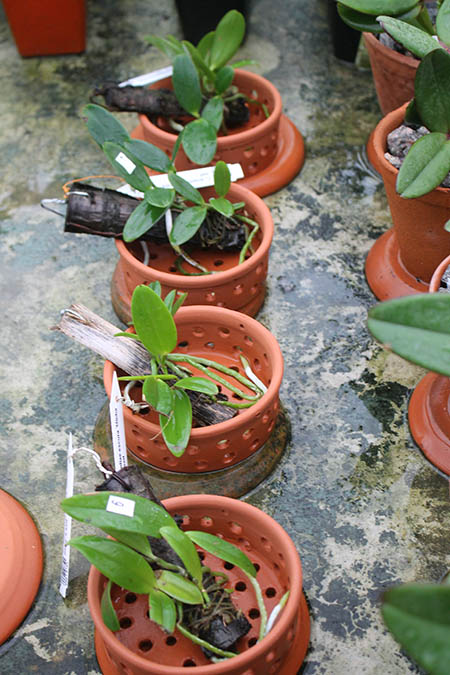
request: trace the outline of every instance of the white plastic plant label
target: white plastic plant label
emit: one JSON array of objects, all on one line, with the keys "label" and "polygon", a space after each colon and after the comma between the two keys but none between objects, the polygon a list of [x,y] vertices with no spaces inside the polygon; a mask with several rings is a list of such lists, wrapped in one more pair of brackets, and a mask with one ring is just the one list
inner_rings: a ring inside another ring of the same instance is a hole
[{"label": "white plastic plant label", "polygon": [[128,465],[126,443],[123,414],[122,399],[116,371],[114,371],[112,383],[111,396],[109,409],[114,459],[114,469],[118,471]]},{"label": "white plastic plant label", "polygon": [[128,174],[132,174],[136,167],[136,166],[123,152],[119,152],[115,158],[115,161],[123,167]]},{"label": "white plastic plant label", "polygon": [[[66,598],[69,582],[70,548],[67,544],[71,537],[72,517],[65,513],[64,518],[63,549],[62,554],[61,570],[59,591],[63,598]],[[68,442],[67,463],[67,472],[65,498],[73,497],[74,481],[73,450],[72,447],[72,433],[70,433]]]},{"label": "white plastic plant label", "polygon": [[167,238],[169,239],[171,231],[172,231],[173,223],[172,214],[170,209],[168,209],[165,213],[165,222]]},{"label": "white plastic plant label", "polygon": [[116,495],[110,495],[106,507],[106,511],[130,517],[133,517],[135,508],[135,502],[132,500],[120,497]]},{"label": "white plastic plant label", "polygon": [[168,66],[163,68],[152,71],[151,72],[134,77],[122,82],[118,85],[119,87],[132,86],[143,86],[154,83],[172,75],[173,71],[172,66]]}]

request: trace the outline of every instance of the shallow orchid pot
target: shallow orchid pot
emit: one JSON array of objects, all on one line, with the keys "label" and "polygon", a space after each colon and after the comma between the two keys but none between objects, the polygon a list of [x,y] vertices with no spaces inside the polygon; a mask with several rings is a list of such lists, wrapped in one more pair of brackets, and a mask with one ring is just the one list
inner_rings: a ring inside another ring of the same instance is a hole
[{"label": "shallow orchid pot", "polygon": [[[236,69],[233,84],[237,85],[241,92],[265,105],[270,113],[267,119],[261,105],[249,104],[250,118],[246,124],[230,131],[226,136],[218,136],[217,150],[213,163],[222,160],[228,163],[240,163],[244,172],[244,177],[240,183],[260,196],[265,196],[276,191],[290,182],[299,171],[304,161],[304,144],[302,136],[295,126],[282,112],[282,102],[278,90],[265,78],[245,70]],[[154,125],[146,115],[139,115],[139,125],[134,131],[132,136],[155,145],[171,156],[178,136],[170,130],[166,120],[162,118]],[[178,171],[197,168],[180,147],[177,157],[176,164]],[[166,78],[153,85],[152,88],[172,88],[171,79]]]},{"label": "shallow orchid pot", "polygon": [[[417,385],[411,397],[408,412],[409,425],[414,439],[429,460],[446,474],[450,476],[450,378],[430,371]],[[443,275],[450,263],[450,255],[441,262],[437,268],[430,282],[429,292],[437,292]]]},{"label": "shallow orchid pot", "polygon": [[385,116],[376,127],[368,142],[368,156],[373,166],[382,176],[389,204],[394,227],[377,239],[368,254],[365,269],[367,280],[372,291],[379,300],[385,300],[427,291],[434,271],[444,255],[450,255],[450,233],[443,229],[450,212],[450,189],[439,187],[419,198],[406,199],[399,196],[395,188],[398,172],[383,155],[387,149],[387,135],[402,124],[406,105]]},{"label": "shallow orchid pot", "polygon": [[[240,496],[256,485],[271,472],[280,458],[288,440],[289,431],[284,412],[280,410],[279,393],[283,372],[283,359],[277,340],[264,326],[252,318],[231,310],[217,307],[192,306],[182,308],[174,315],[178,333],[176,352],[209,358],[244,374],[240,354],[247,359],[253,372],[268,389],[250,408],[240,409],[233,418],[213,425],[193,428],[187,448],[181,457],[175,457],[167,448],[162,438],[156,416],[135,414],[127,407],[123,407],[127,446],[131,460],[139,462],[150,475],[152,483],[162,497],[206,491],[235,497]],[[104,385],[110,398],[114,365],[107,361],[104,368]],[[135,386],[129,394],[134,401],[141,401],[141,389]],[[236,395],[223,385],[221,393],[227,395],[230,401],[236,401]],[[97,442],[96,447],[103,456],[102,443]],[[229,381],[230,376],[222,375]]]},{"label": "shallow orchid pot", "polygon": [[[169,244],[165,245],[135,242],[127,244],[120,239],[115,241],[120,258],[115,269],[111,285],[111,296],[114,309],[119,318],[125,323],[131,322],[131,297],[136,286],[154,281],[161,282],[163,296],[173,289],[189,293],[184,305],[204,305],[225,307],[254,316],[263,304],[265,298],[269,253],[274,231],[273,219],[268,208],[259,197],[240,185],[232,184],[227,197],[233,202],[246,202],[246,215],[258,223],[260,228],[253,240],[254,252],[240,264],[238,252],[227,252],[214,249],[197,249],[191,253],[192,257],[209,270],[213,270],[213,274],[205,275],[187,276],[177,271],[176,262],[177,255]],[[212,188],[200,190],[206,199],[216,194]],[[190,268],[190,272],[196,272],[195,268]]]},{"label": "shallow orchid pot", "polygon": [[92,566],[88,583],[88,601],[95,628],[95,639],[98,661],[104,675],[184,675],[187,667],[196,667],[197,675],[295,675],[306,654],[310,632],[310,622],[305,599],[302,590],[302,572],[300,560],[294,544],[283,528],[269,516],[252,505],[230,498],[207,495],[191,495],[165,500],[164,504],[171,514],[184,515],[184,528],[206,531],[223,537],[243,550],[256,566],[258,580],[269,615],[288,589],[289,596],[273,627],[261,641],[257,643],[260,615],[253,589],[243,572],[205,552],[204,564],[228,575],[234,603],[245,613],[252,627],[249,633],[238,642],[238,656],[214,664],[207,659],[199,646],[192,643],[176,630],[173,635],[167,635],[148,619],[148,597],[131,593],[113,586],[112,599],[122,628],[116,633],[111,632],[102,622],[100,602],[106,579]]}]

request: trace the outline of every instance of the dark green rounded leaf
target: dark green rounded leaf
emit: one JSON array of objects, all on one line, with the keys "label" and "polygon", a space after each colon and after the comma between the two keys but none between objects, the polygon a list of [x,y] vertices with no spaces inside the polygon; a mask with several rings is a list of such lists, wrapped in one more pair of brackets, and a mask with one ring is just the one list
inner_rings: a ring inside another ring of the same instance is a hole
[{"label": "dark green rounded leaf", "polygon": [[115,171],[130,185],[143,193],[151,184],[149,177],[142,163],[128,153],[123,146],[110,142],[106,142],[103,146],[103,150],[110,161]]},{"label": "dark green rounded leaf", "polygon": [[94,104],[89,104],[83,107],[82,114],[87,117],[87,127],[93,139],[101,146],[107,141],[122,144],[129,140],[129,134],[123,125],[108,111],[102,107]]},{"label": "dark green rounded leaf", "polygon": [[215,88],[218,94],[221,94],[227,90],[231,86],[234,76],[234,68],[230,66],[225,66],[220,68],[215,77]]},{"label": "dark green rounded leaf", "polygon": [[143,393],[146,401],[158,412],[165,415],[169,415],[172,409],[173,403],[172,389],[163,381],[156,377],[149,377],[144,381],[143,388]]},{"label": "dark green rounded leaf", "polygon": [[101,612],[103,621],[107,628],[114,632],[120,630],[120,624],[117,615],[113,606],[110,593],[111,591],[111,581],[109,580],[103,592],[101,600]]},{"label": "dark green rounded leaf", "polygon": [[175,388],[172,390],[173,400],[173,412],[168,421],[167,418],[160,416],[160,424],[164,440],[168,448],[173,455],[177,457],[181,456],[184,452],[188,444],[192,426],[192,409],[190,399],[184,391]]},{"label": "dark green rounded leaf", "polygon": [[374,15],[378,15],[383,14],[393,16],[407,12],[417,4],[418,0],[343,0],[341,4],[363,13]]},{"label": "dark green rounded leaf", "polygon": [[143,199],[130,215],[124,227],[122,235],[124,241],[129,242],[133,241],[140,237],[159,221],[166,209],[153,206]]},{"label": "dark green rounded leaf", "polygon": [[210,31],[203,36],[197,45],[197,49],[200,54],[207,64],[208,62],[208,58],[214,37],[214,31]]},{"label": "dark green rounded leaf", "polygon": [[221,160],[217,162],[214,171],[214,185],[216,193],[221,197],[225,197],[229,190],[231,183],[231,178],[230,171],[227,165],[224,161]]},{"label": "dark green rounded leaf", "polygon": [[199,589],[194,583],[180,575],[167,570],[164,570],[158,577],[156,582],[157,588],[161,590],[168,595],[183,603],[190,604],[202,604],[203,598]]},{"label": "dark green rounded leaf", "polygon": [[199,77],[195,66],[191,58],[187,53],[177,55],[173,62],[173,71],[172,80],[175,93],[180,104],[188,113],[198,116],[202,102],[202,97]]},{"label": "dark green rounded leaf", "polygon": [[127,150],[135,157],[141,161],[144,165],[156,171],[167,173],[173,165],[169,157],[159,148],[144,141],[136,139],[129,139],[124,145]]},{"label": "dark green rounded leaf", "polygon": [[175,387],[191,390],[206,394],[210,396],[216,396],[219,392],[217,385],[212,381],[202,377],[194,376],[192,377],[187,377],[177,381],[175,384]]},{"label": "dark green rounded leaf", "polygon": [[208,80],[213,81],[214,79],[214,73],[210,69],[207,64],[204,60],[202,55],[191,43],[187,41],[183,41],[183,46],[188,52],[194,64],[200,73],[204,75]]},{"label": "dark green rounded leaf", "polygon": [[135,329],[141,341],[152,356],[160,357],[169,353],[175,348],[177,340],[177,332],[173,317],[161,298],[152,290],[147,286],[141,285],[136,287],[132,295],[131,308],[132,318]]},{"label": "dark green rounded leaf", "polygon": [[244,37],[245,31],[245,20],[242,14],[235,10],[230,10],[221,19],[215,30],[210,51],[210,64],[212,69],[216,70],[225,65],[229,59],[233,56],[239,47]]},{"label": "dark green rounded leaf", "polygon": [[153,188],[145,192],[144,197],[145,201],[153,206],[161,208],[166,209],[172,205],[175,195],[175,191],[171,189],[163,188]]},{"label": "dark green rounded leaf", "polygon": [[439,10],[436,20],[436,28],[439,39],[447,45],[450,45],[450,0],[444,0]]},{"label": "dark green rounded leaf", "polygon": [[189,208],[184,211],[175,219],[172,230],[169,237],[171,244],[175,246],[179,246],[191,239],[198,230],[205,219],[207,211],[206,207],[197,206]]},{"label": "dark green rounded leaf", "polygon": [[223,197],[218,198],[211,198],[208,203],[217,211],[226,217],[231,217],[234,212],[234,208],[232,203],[228,200]]},{"label": "dark green rounded leaf", "polygon": [[423,58],[430,52],[440,48],[438,42],[423,30],[398,19],[382,15],[377,18],[383,29],[395,40],[401,44],[419,58]]},{"label": "dark green rounded leaf", "polygon": [[198,205],[204,205],[204,200],[200,192],[187,181],[180,176],[174,173],[170,173],[168,177],[170,182],[177,192],[186,200]]},{"label": "dark green rounded leaf", "polygon": [[354,29],[363,32],[380,33],[384,30],[376,20],[376,16],[362,13],[344,5],[338,2],[337,6],[340,17],[347,25]]},{"label": "dark green rounded leaf", "polygon": [[191,161],[200,165],[205,165],[211,162],[215,154],[217,145],[216,130],[214,126],[205,119],[202,118],[189,123],[184,129],[182,143],[184,151]]},{"label": "dark green rounded leaf", "polygon": [[396,186],[397,191],[403,198],[415,198],[428,193],[439,185],[450,170],[450,141],[446,140],[445,134],[435,132],[422,137],[416,141],[410,149],[399,171]]},{"label": "dark green rounded leaf", "polygon": [[206,119],[215,129],[217,133],[222,123],[223,117],[223,111],[224,107],[222,97],[216,96],[209,100],[203,109],[201,115],[203,119]]},{"label": "dark green rounded leaf", "polygon": [[233,544],[216,536],[206,532],[198,531],[186,531],[186,534],[193,542],[206,551],[231,564],[235,565],[255,579],[257,573],[255,567],[246,554]]},{"label": "dark green rounded leaf", "polygon": [[420,63],[415,78],[415,98],[418,111],[425,126],[431,131],[446,133],[450,132],[450,54],[439,47],[427,55]]}]

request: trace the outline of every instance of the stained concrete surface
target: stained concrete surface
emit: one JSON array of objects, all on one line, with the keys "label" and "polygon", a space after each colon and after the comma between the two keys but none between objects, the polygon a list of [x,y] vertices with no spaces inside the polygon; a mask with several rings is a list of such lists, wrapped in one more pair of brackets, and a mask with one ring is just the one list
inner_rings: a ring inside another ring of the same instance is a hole
[{"label": "stained concrete surface", "polygon": [[[366,330],[366,311],[375,302],[362,273],[366,254],[376,237],[391,225],[383,188],[364,163],[363,145],[380,115],[370,74],[337,62],[332,55],[326,20],[326,2],[254,0],[244,55],[250,54],[260,62],[260,71],[280,89],[285,112],[305,135],[307,159],[299,176],[287,187],[266,199],[277,225],[270,261],[267,301],[258,317],[278,338],[287,364],[281,395],[292,424],[292,444],[273,475],[246,498],[275,517],[294,539],[303,563],[305,589],[312,616],[311,646],[302,672],[315,675],[344,673],[401,675],[417,670],[382,626],[379,609],[381,591],[392,584],[413,580],[437,581],[449,567],[449,497],[447,480],[426,461],[411,439],[406,418],[408,396],[423,372],[378,348]],[[106,161],[89,138],[79,113],[93,86],[107,80],[119,81],[167,64],[164,58],[144,44],[143,37],[150,33],[181,35],[173,5],[152,0],[88,1],[88,46],[85,55],[23,59],[18,56],[5,21],[0,26],[1,156],[4,176],[1,183],[2,413],[0,485],[24,503],[37,523],[45,548],[45,570],[42,586],[33,609],[18,632],[0,648],[0,671],[6,675],[25,673],[81,675],[98,673],[85,591],[88,564],[77,554],[72,555],[70,594],[65,602],[58,593],[63,516],[58,506],[65,490],[65,457],[69,430],[74,433],[76,445],[90,445],[95,419],[105,400],[101,360],[48,328],[57,322],[59,311],[76,300],[114,322],[108,287],[117,257],[111,241],[62,233],[62,220],[39,207],[41,198],[61,196],[61,185],[69,179],[109,171]],[[90,459],[81,456],[76,465],[76,491],[90,489],[99,480]],[[136,118],[124,115],[125,124],[131,131]]]}]

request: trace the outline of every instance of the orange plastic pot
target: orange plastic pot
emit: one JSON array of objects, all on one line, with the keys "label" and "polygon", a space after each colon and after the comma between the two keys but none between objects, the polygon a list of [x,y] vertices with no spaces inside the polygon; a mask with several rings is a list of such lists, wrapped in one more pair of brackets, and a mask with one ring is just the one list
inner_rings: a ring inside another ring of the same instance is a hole
[{"label": "orange plastic pot", "polygon": [[384,116],[413,98],[414,94],[414,83],[415,73],[419,63],[417,59],[403,55],[385,46],[371,33],[363,33],[364,41],[369,57],[375,86],[380,107]]},{"label": "orange plastic pot", "polygon": [[433,272],[444,256],[450,254],[450,234],[444,230],[444,226],[449,217],[450,209],[450,189],[439,187],[424,196],[413,199],[404,199],[398,195],[395,188],[398,171],[383,157],[387,149],[387,135],[394,129],[402,125],[406,105],[385,116],[376,127],[368,142],[368,156],[374,167],[382,176],[389,204],[393,224],[393,228],[381,236],[372,247],[367,257],[365,269],[367,280],[377,299],[384,300],[420,292],[426,292]]},{"label": "orange plastic pot", "polygon": [[257,579],[262,589],[264,601],[269,613],[279,602],[284,593],[289,589],[290,595],[273,628],[262,641],[256,644],[260,618],[253,589],[244,573],[205,552],[204,564],[227,574],[233,591],[232,597],[236,605],[242,609],[252,625],[251,631],[238,644],[239,654],[231,659],[215,664],[208,661],[198,646],[193,644],[177,631],[169,637],[147,618],[148,597],[135,595],[114,587],[112,599],[123,628],[115,634],[106,628],[101,618],[100,599],[107,580],[92,566],[88,583],[88,602],[95,626],[97,656],[104,675],[184,675],[187,667],[196,667],[196,675],[294,675],[304,659],[309,639],[310,628],[308,612],[302,590],[302,572],[300,560],[293,542],[280,525],[265,513],[247,503],[225,497],[206,495],[191,495],[166,499],[164,504],[171,514],[184,514],[184,528],[205,531],[222,536],[243,550],[257,566]]},{"label": "orange plastic pot", "polygon": [[[242,93],[265,104],[270,114],[266,119],[261,105],[250,104],[250,119],[248,123],[218,138],[216,154],[212,163],[222,160],[228,163],[240,163],[243,169],[244,177],[240,183],[262,197],[273,192],[288,184],[299,171],[304,161],[304,143],[301,134],[282,112],[282,103],[280,95],[276,87],[264,78],[248,71],[236,69],[233,82]],[[155,145],[171,156],[177,137],[162,117],[157,124],[153,124],[146,115],[139,115],[140,125],[132,135]],[[179,171],[196,168],[195,164],[187,157],[181,147],[177,155],[176,166]],[[152,85],[153,88],[171,88],[171,78],[167,78]]]},{"label": "orange plastic pot", "polygon": [[[140,460],[154,467],[167,471],[194,473],[208,472],[233,466],[261,448],[273,430],[279,409],[279,393],[283,372],[283,358],[277,341],[267,329],[254,319],[227,309],[215,307],[192,306],[180,309],[175,316],[179,340],[176,351],[217,361],[230,368],[237,368],[244,374],[239,355],[243,354],[247,358],[254,373],[268,388],[264,395],[250,408],[240,409],[237,415],[230,420],[206,427],[193,428],[187,448],[183,455],[177,458],[170,453],[161,437],[159,423],[150,415],[133,414],[130,409],[124,406],[124,420],[128,450]],[[104,384],[110,398],[114,365],[107,360],[104,369]],[[130,397],[140,401],[140,390],[136,388],[131,391]],[[222,391],[233,401],[233,394],[223,386]]]},{"label": "orange plastic pot", "polygon": [[[232,202],[245,202],[247,215],[260,224],[260,229],[253,241],[255,252],[239,265],[239,252],[232,253],[209,249],[199,249],[191,253],[192,257],[214,273],[210,275],[188,276],[178,273],[175,264],[176,257],[170,245],[148,244],[149,258],[149,265],[143,264],[144,254],[143,245],[138,242],[127,244],[117,238],[116,244],[120,257],[113,276],[111,287],[112,303],[116,313],[125,324],[131,322],[131,297],[136,286],[154,281],[160,281],[164,297],[172,289],[186,291],[188,295],[185,305],[204,305],[225,307],[254,316],[262,305],[265,298],[269,251],[273,236],[274,226],[270,211],[259,197],[240,185],[232,184],[228,196]],[[206,199],[215,194],[212,188],[201,190]],[[194,267],[191,271],[196,272]]]},{"label": "orange plastic pot", "polygon": [[[450,378],[436,373],[428,373],[419,383],[412,394],[408,411],[409,425],[414,439],[431,463],[450,476]],[[430,283],[430,292],[438,292],[442,275],[450,264],[450,255],[438,265]]]},{"label": "orange plastic pot", "polygon": [[6,15],[19,53],[25,57],[41,55],[51,55],[83,52],[85,48],[86,21],[85,12],[85,0],[21,0],[2,0]]}]

